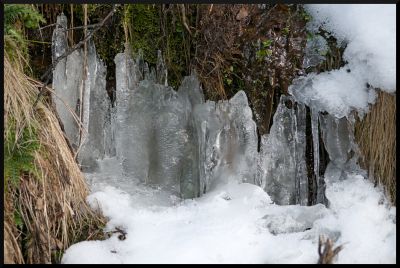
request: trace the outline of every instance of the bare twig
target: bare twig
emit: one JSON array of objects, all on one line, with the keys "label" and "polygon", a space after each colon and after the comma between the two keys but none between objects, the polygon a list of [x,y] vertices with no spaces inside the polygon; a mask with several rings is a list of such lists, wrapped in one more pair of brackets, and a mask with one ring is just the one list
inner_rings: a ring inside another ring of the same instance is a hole
[{"label": "bare twig", "polygon": [[[333,248],[333,243],[328,237],[325,242],[323,236],[319,236],[318,252],[319,256],[318,264],[332,264],[334,259],[337,255],[343,248],[343,244],[335,248]],[[323,249],[322,251],[322,247],[324,247]]]},{"label": "bare twig", "polygon": [[192,34],[189,27],[187,23],[186,12],[184,4],[182,4],[178,6],[182,7],[181,8],[182,16],[182,20],[183,24],[188,32],[189,32],[190,35],[192,35]]},{"label": "bare twig", "polygon": [[125,231],[118,227],[115,227],[116,231],[111,232],[114,233],[120,233],[119,237],[118,235],[119,240],[125,240],[126,238],[127,233]]},{"label": "bare twig", "polygon": [[70,31],[78,29],[85,29],[94,28],[98,27],[100,23],[95,23],[97,24],[92,24],[85,26],[79,26],[73,27],[66,29],[62,29],[65,31]]},{"label": "bare twig", "polygon": [[63,25],[56,23],[52,23],[54,24],[50,24],[45,26],[38,29],[40,31],[44,29],[50,27],[55,26],[59,25],[57,26],[61,26]]},{"label": "bare twig", "polygon": [[[85,29],[85,26],[78,26],[76,27],[71,27],[66,29],[62,29],[62,31],[69,31],[77,29]],[[46,28],[54,26],[58,26],[62,27],[62,25],[57,23],[52,23],[54,24],[47,25],[43,27],[38,29],[40,31]],[[99,23],[94,23],[96,24],[91,24],[86,26],[86,28],[95,28],[99,26],[101,24]]]}]

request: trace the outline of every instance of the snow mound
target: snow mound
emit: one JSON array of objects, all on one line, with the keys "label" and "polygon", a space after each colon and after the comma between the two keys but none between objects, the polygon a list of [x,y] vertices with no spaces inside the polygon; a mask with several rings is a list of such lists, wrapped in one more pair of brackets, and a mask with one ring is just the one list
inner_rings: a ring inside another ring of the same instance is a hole
[{"label": "snow mound", "polygon": [[396,16],[395,5],[384,4],[380,5],[327,5],[322,4],[318,5],[306,5],[306,9],[313,18],[308,27],[312,31],[318,31],[319,27],[325,29],[346,46],[343,56],[346,65],[338,70],[322,73],[317,75],[313,73],[299,79],[293,83],[289,90],[298,100],[321,111],[325,111],[339,118],[346,116],[353,110],[358,110],[361,114],[368,111],[368,104],[372,104],[375,99],[375,93],[373,88],[378,88],[389,93],[394,93],[396,89]]}]

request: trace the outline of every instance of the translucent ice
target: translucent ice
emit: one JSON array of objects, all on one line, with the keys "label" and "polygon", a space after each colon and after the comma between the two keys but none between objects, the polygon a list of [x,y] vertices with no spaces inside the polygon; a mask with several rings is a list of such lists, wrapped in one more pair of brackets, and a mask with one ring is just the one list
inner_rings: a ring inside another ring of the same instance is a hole
[{"label": "translucent ice", "polygon": [[272,234],[288,233],[297,232],[303,232],[312,228],[316,220],[320,219],[329,215],[329,211],[323,204],[318,204],[313,206],[292,206],[280,207],[275,210],[271,208],[270,212],[263,217],[265,226],[267,227]]},{"label": "translucent ice", "polygon": [[306,68],[316,66],[326,59],[324,55],[328,52],[329,47],[327,44],[327,41],[320,35],[316,35],[312,38],[307,40],[305,51],[305,55],[303,61],[303,67]]},{"label": "translucent ice", "polygon": [[80,162],[83,169],[89,171],[97,167],[97,160],[104,158],[105,155],[111,155],[113,150],[114,145],[111,142],[112,138],[111,133],[111,102],[106,90],[106,67],[96,54],[96,50],[93,41],[88,41],[87,56],[88,70],[86,78],[84,82],[85,85],[83,97],[83,125],[87,132],[84,132],[82,139],[82,147],[78,155],[78,159]]},{"label": "translucent ice", "polygon": [[[80,50],[76,50],[66,58],[59,61],[53,72],[53,80],[52,85],[56,94],[53,98],[57,112],[64,126],[64,129],[66,136],[73,147],[77,149],[79,145],[79,131],[78,124],[72,113],[75,113],[79,119],[79,90],[82,85],[83,73],[83,62],[82,53]],[[67,20],[66,16],[61,15],[57,17],[57,26],[53,33],[52,48],[53,56],[53,62],[67,51],[68,45],[66,34]]]},{"label": "translucent ice", "polygon": [[273,119],[273,124],[268,135],[264,139],[262,146],[261,163],[263,171],[262,176],[263,187],[275,203],[280,205],[299,204],[305,205],[307,202],[307,179],[305,161],[305,106],[297,103],[297,107],[288,108],[286,105],[291,106],[295,105],[292,97],[282,96]]}]

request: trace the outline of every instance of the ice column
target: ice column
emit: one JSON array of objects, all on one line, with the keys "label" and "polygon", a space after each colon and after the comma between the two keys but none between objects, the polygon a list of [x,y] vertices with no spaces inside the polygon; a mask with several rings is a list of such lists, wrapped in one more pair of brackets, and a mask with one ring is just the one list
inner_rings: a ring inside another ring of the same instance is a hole
[{"label": "ice column", "polygon": [[[82,53],[80,50],[76,50],[71,54],[58,62],[53,72],[53,79],[52,86],[55,91],[55,96],[53,93],[53,100],[55,104],[56,110],[64,127],[65,134],[72,146],[77,149],[79,145],[79,129],[78,124],[73,114],[79,119],[79,90],[82,86],[83,72],[83,62]],[[67,23],[67,17],[63,14],[57,17],[57,25],[53,33],[52,42],[52,52],[53,62],[68,50],[68,44],[66,35]]]},{"label": "ice column", "polygon": [[87,53],[87,75],[84,83],[85,85],[83,97],[83,125],[85,129],[82,136],[82,147],[78,154],[78,158],[84,171],[93,171],[97,166],[97,160],[104,158],[105,155],[113,155],[113,148],[111,130],[111,102],[106,90],[106,67],[97,55],[94,44],[91,40],[88,42]]},{"label": "ice column", "polygon": [[[261,172],[263,185],[264,189],[271,197],[274,202],[280,205],[299,204],[305,205],[307,202],[307,180],[305,160],[305,106],[299,103],[295,104],[293,98],[289,96],[282,96],[273,119],[273,124],[268,135],[263,138],[261,161],[263,172]],[[297,107],[292,106],[297,105]]]}]

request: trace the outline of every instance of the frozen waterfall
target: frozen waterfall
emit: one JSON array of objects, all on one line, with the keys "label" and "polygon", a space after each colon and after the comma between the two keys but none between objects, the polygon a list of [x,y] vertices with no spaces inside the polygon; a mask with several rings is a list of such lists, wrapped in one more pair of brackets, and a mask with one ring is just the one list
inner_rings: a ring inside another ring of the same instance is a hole
[{"label": "frozen waterfall", "polygon": [[[348,161],[351,142],[348,137],[352,133],[343,120],[321,115],[316,107],[311,107],[311,119],[313,155],[313,178],[309,178],[306,161],[306,106],[310,103],[299,100],[299,95],[281,96],[269,134],[263,135],[259,153],[256,124],[245,93],[241,90],[229,100],[205,101],[201,86],[195,74],[185,77],[176,92],[167,82],[168,74],[160,50],[156,66],[151,67],[145,62],[141,51],[134,57],[129,49],[116,55],[116,97],[114,107],[106,92],[106,67],[98,56],[93,42],[88,41],[85,67],[84,50],[77,50],[58,63],[53,74],[53,85],[59,98],[55,98],[56,107],[65,128],[66,135],[78,153],[78,160],[85,172],[94,172],[99,169],[97,162],[105,157],[117,157],[124,175],[136,178],[146,184],[165,187],[183,198],[197,198],[217,185],[232,179],[261,186],[271,197],[274,202],[281,205],[298,204],[305,205],[310,204],[310,191],[317,197],[311,203],[324,203],[324,178],[319,175],[319,146],[326,146],[332,165],[341,170]],[[61,26],[57,26],[53,36],[53,54],[54,60],[69,49],[65,35],[66,19],[62,14],[58,19]],[[60,99],[64,101],[82,121],[82,132],[74,118]],[[322,131],[324,145],[319,144],[319,127]],[[310,190],[312,182],[317,186]],[[299,83],[302,88],[309,86]]]}]

